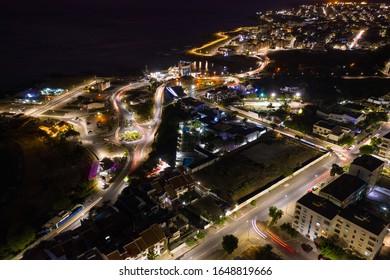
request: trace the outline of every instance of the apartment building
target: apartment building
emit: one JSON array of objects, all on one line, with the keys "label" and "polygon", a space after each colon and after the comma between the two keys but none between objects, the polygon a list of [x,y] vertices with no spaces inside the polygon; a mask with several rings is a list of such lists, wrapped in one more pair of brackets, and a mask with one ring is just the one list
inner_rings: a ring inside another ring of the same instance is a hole
[{"label": "apartment building", "polygon": [[343,174],[319,191],[319,196],[324,198],[328,200],[339,207],[344,208],[348,206],[357,202],[365,193],[367,189],[368,184],[362,180],[354,176],[347,174]]},{"label": "apartment building", "polygon": [[348,248],[356,252],[366,259],[373,259],[382,247],[384,238],[387,233],[388,223],[369,213],[352,206],[343,210],[336,216],[332,222],[331,233],[345,242],[345,248]]},{"label": "apartment building", "polygon": [[382,171],[384,166],[384,162],[372,156],[368,155],[362,155],[354,160],[351,164],[349,170],[349,174],[357,177],[367,183],[369,188],[372,187],[380,180]]},{"label": "apartment building", "polygon": [[379,146],[379,155],[384,158],[388,160],[390,160],[390,132],[385,135],[379,138],[382,140],[382,141],[380,145]]},{"label": "apartment building", "polygon": [[297,201],[294,216],[293,226],[302,234],[309,238],[314,240],[318,237],[328,238],[332,220],[334,219],[339,212],[341,208],[329,201],[312,193],[308,193]]}]

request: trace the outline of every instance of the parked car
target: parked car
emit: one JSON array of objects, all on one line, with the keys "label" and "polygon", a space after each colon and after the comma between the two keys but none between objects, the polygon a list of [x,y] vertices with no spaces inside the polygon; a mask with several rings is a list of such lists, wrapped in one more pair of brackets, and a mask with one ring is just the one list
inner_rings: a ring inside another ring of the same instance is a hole
[{"label": "parked car", "polygon": [[325,257],[321,254],[319,255],[318,256],[318,260],[332,260],[329,258]]},{"label": "parked car", "polygon": [[308,253],[310,253],[313,249],[314,248],[310,245],[306,243],[302,243],[301,246],[304,251]]}]

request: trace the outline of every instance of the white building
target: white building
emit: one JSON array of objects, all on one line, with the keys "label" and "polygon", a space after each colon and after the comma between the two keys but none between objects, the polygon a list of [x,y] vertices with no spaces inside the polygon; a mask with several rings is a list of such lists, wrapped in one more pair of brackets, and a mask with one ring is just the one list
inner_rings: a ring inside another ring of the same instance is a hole
[{"label": "white building", "polygon": [[334,218],[339,212],[341,208],[335,205],[329,201],[312,193],[307,193],[296,202],[296,208],[295,208],[293,225],[300,233],[313,240],[320,237],[328,238],[331,227],[331,223]]},{"label": "white building", "polygon": [[327,111],[329,110],[320,109],[322,110],[317,110],[316,114],[320,117],[326,120],[334,121],[340,123],[351,123],[355,124],[359,123],[365,119],[365,115],[363,113],[355,112]]},{"label": "white building", "polygon": [[388,223],[378,218],[367,212],[365,212],[355,207],[349,207],[342,211],[337,215],[332,223],[332,234],[339,237],[345,244],[345,249],[350,249],[356,252],[364,258],[369,259],[373,259],[380,250],[383,244],[384,238],[387,233]]},{"label": "white building", "polygon": [[381,143],[379,146],[379,156],[380,156],[388,160],[390,160],[390,132],[385,135],[381,137],[380,136],[381,142]]},{"label": "white building", "polygon": [[313,240],[319,237],[327,238],[331,236],[338,237],[343,248],[351,250],[366,259],[373,259],[380,250],[383,244],[384,238],[387,233],[388,223],[376,217],[353,206],[343,209],[337,206],[327,199],[320,197],[312,193],[308,193],[297,201],[294,216],[293,227],[297,229],[300,233]]},{"label": "white building", "polygon": [[362,155],[354,160],[351,164],[348,173],[359,178],[367,183],[369,187],[372,187],[380,180],[382,171],[384,166],[384,162],[372,156],[368,155]]},{"label": "white building", "polygon": [[348,128],[333,124],[323,121],[319,121],[313,125],[313,133],[319,135],[332,141],[337,142],[339,141],[351,133],[351,130]]}]

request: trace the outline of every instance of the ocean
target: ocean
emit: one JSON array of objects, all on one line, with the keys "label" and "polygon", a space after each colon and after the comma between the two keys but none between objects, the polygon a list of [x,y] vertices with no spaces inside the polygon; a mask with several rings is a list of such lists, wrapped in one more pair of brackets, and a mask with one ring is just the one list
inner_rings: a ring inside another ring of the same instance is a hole
[{"label": "ocean", "polygon": [[213,32],[233,29],[238,26],[256,25],[253,15],[257,11],[289,7],[292,3],[300,0],[280,1],[260,1],[244,0],[239,3],[231,1],[209,1],[201,0],[197,2],[167,1],[147,1],[143,4],[117,0],[113,2],[95,1],[71,1],[66,3],[44,0],[34,2],[15,0],[14,4],[0,8],[0,15],[0,96],[7,92],[33,87],[38,83],[52,77],[89,74],[101,76],[120,74],[125,75],[136,69],[147,67],[153,70],[164,69],[176,63],[184,51],[207,41]]}]

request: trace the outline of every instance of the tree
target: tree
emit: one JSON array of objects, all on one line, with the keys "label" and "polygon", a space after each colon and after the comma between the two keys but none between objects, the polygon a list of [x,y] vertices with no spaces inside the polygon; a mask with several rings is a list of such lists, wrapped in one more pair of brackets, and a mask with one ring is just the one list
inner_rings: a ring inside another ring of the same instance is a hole
[{"label": "tree", "polygon": [[277,223],[279,219],[283,216],[284,212],[280,209],[274,206],[270,206],[269,209],[269,214],[268,214],[271,219],[270,224],[271,225],[273,225]]},{"label": "tree", "polygon": [[295,229],[294,229],[290,223],[283,223],[280,227],[281,230],[286,232],[288,234],[293,238],[296,238],[299,234],[299,232]]},{"label": "tree", "polygon": [[150,260],[155,260],[158,256],[155,252],[153,248],[148,250],[147,259]]},{"label": "tree", "polygon": [[370,155],[371,154],[375,151],[375,148],[373,146],[369,145],[365,145],[361,146],[359,150],[360,154]]},{"label": "tree", "polygon": [[266,245],[259,247],[259,249],[255,254],[255,259],[258,260],[281,260],[282,258],[271,250],[274,248],[269,244],[266,244]]},{"label": "tree", "polygon": [[21,230],[17,233],[9,236],[7,239],[7,244],[10,249],[14,252],[16,252],[23,249],[33,241],[34,241],[35,237],[35,232],[33,228],[29,226],[26,226]]},{"label": "tree", "polygon": [[196,240],[193,238],[189,238],[188,240],[187,238],[186,245],[189,247],[191,247],[195,245],[196,244]]},{"label": "tree", "polygon": [[377,137],[373,137],[371,140],[371,146],[372,146],[376,149],[378,149],[379,145],[382,143],[382,139]]},{"label": "tree", "polygon": [[72,129],[71,129],[67,131],[66,131],[64,135],[66,139],[67,138],[76,137],[80,136],[80,133],[79,132]]},{"label": "tree", "polygon": [[257,201],[255,200],[253,200],[249,203],[253,206],[256,206],[257,205]]},{"label": "tree", "polygon": [[330,171],[330,174],[333,178],[336,174],[338,175],[342,175],[344,172],[344,168],[336,164],[332,164],[332,167]]},{"label": "tree", "polygon": [[225,235],[223,238],[222,245],[223,249],[229,254],[231,254],[234,250],[238,248],[238,243],[239,239],[236,236],[232,235]]},{"label": "tree", "polygon": [[204,239],[205,237],[205,233],[203,232],[199,232],[196,236],[196,238],[200,240],[200,239]]},{"label": "tree", "polygon": [[342,146],[343,145],[347,145],[349,146],[353,144],[354,142],[354,138],[352,136],[348,135],[339,140],[338,144]]}]

